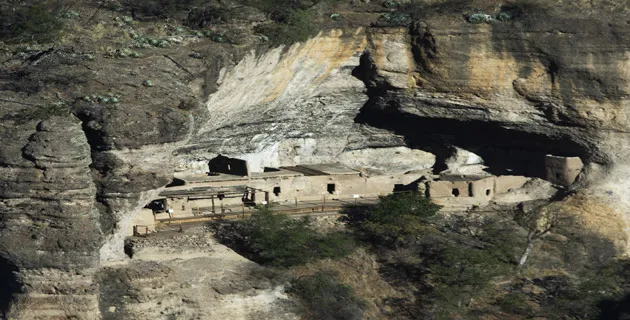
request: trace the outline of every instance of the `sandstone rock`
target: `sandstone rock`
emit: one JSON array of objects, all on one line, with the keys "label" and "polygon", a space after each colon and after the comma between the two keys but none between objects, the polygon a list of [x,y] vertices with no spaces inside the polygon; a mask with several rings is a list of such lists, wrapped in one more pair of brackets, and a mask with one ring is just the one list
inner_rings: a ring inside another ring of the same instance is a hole
[{"label": "sandstone rock", "polygon": [[429,169],[435,164],[435,156],[429,153],[419,150],[415,150],[404,147],[397,147],[395,148],[375,148],[347,151],[340,154],[339,159],[340,163],[355,169],[366,169],[370,172],[385,174],[401,174],[410,171]]},{"label": "sandstone rock", "polygon": [[273,272],[268,271],[217,242],[208,231],[199,230],[192,232],[165,234],[157,237],[137,238],[129,241],[128,246],[133,255],[133,261],[127,265],[105,267],[99,275],[102,296],[101,303],[101,312],[109,319],[145,318],[168,319],[175,316],[193,319],[222,319],[226,318],[241,319],[297,319],[296,306],[288,299],[282,284],[286,280]]},{"label": "sandstone rock", "polygon": [[[87,319],[97,319],[97,290],[92,281],[92,275],[98,263],[98,250],[103,239],[94,202],[95,187],[88,166],[91,162],[89,145],[78,120],[70,117],[56,118],[40,122],[24,146],[24,158],[32,161],[29,168],[23,160],[16,163],[21,167],[6,167],[2,169],[7,173],[0,182],[3,187],[3,200],[0,204],[2,215],[2,227],[0,231],[0,256],[6,266],[17,269],[12,277],[2,276],[3,282],[15,283],[14,287],[20,293],[15,296],[15,302],[8,311],[7,318],[34,319],[46,314],[50,316],[71,315]],[[15,148],[14,144],[0,146],[2,153]]]}]

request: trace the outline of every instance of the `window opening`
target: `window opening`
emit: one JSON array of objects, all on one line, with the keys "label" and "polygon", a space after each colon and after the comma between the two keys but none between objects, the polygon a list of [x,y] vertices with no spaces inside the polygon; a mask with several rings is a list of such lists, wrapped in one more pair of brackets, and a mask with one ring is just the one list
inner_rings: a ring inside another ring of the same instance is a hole
[{"label": "window opening", "polygon": [[334,194],[334,193],[336,190],[336,185],[334,184],[327,184],[327,192],[330,194]]},{"label": "window opening", "polygon": [[273,194],[274,192],[275,196],[279,196],[279,195],[281,192],[281,188],[279,187],[274,187],[273,190]]},{"label": "window opening", "polygon": [[156,213],[165,212],[166,208],[166,204],[164,199],[161,199],[157,200],[153,200],[150,204],[149,206],[155,214]]},{"label": "window opening", "polygon": [[452,195],[456,197],[457,197],[461,194],[460,193],[459,189],[455,188],[453,189],[452,190]]}]

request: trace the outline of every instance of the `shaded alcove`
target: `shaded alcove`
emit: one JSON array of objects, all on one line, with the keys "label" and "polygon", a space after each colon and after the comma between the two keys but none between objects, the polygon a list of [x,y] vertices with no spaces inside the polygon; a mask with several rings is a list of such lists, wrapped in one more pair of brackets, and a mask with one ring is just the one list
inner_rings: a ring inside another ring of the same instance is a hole
[{"label": "shaded alcove", "polygon": [[185,181],[181,179],[175,178],[173,178],[171,182],[165,186],[166,188],[173,187],[181,186],[185,185]]},{"label": "shaded alcove", "polygon": [[9,308],[12,300],[15,294],[20,292],[21,286],[16,276],[18,269],[16,266],[9,261],[1,257],[0,258],[0,319],[4,319]]},{"label": "shaded alcove", "polygon": [[425,118],[397,111],[396,105],[384,110],[375,106],[373,100],[366,105],[355,119],[355,122],[391,131],[404,137],[409,147],[430,152],[436,155],[435,171],[438,172],[446,168],[445,162],[456,150],[451,146],[457,146],[475,153],[484,159],[488,171],[497,175],[503,174],[522,175],[541,178],[545,176],[544,160],[546,154],[552,154],[560,156],[578,156],[588,161],[592,158],[594,148],[576,143],[565,135],[550,136],[505,128],[498,123],[481,121],[462,121],[450,119]]}]

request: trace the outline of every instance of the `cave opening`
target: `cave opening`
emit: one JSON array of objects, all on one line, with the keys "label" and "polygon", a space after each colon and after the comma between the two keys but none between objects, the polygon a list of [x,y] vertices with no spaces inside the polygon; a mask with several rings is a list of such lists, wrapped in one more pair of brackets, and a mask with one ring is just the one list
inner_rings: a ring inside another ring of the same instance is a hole
[{"label": "cave opening", "polygon": [[426,118],[398,111],[395,105],[385,109],[379,108],[375,105],[382,102],[372,101],[367,104],[355,118],[355,122],[390,131],[405,138],[408,147],[422,150],[432,153],[436,156],[436,162],[434,166],[434,173],[439,173],[447,168],[446,161],[456,151],[454,146],[473,152],[482,158],[487,167],[486,171],[495,175],[517,175],[545,178],[545,155],[550,154],[561,156],[578,156],[588,161],[598,156],[588,150],[597,150],[591,146],[581,145],[568,137],[558,134],[553,136],[527,132],[503,127],[498,123],[482,121],[462,121],[453,119],[435,118]]}]

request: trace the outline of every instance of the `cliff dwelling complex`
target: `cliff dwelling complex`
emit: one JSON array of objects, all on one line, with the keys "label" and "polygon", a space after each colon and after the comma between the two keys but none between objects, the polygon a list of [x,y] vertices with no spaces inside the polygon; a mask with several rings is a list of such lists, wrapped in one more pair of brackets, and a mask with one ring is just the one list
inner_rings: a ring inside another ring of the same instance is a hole
[{"label": "cliff dwelling complex", "polygon": [[[134,234],[140,234],[155,231],[160,223],[178,223],[197,222],[220,217],[250,214],[256,205],[273,204],[283,213],[309,213],[336,210],[347,204],[374,203],[379,196],[397,192],[419,191],[435,202],[447,206],[478,206],[487,204],[497,196],[516,191],[534,178],[515,175],[504,175],[496,176],[480,170],[472,174],[443,173],[434,175],[431,170],[419,170],[396,174],[370,174],[360,168],[354,169],[335,163],[291,166],[275,168],[266,167],[262,172],[251,172],[247,161],[220,155],[208,162],[208,172],[204,175],[179,176],[142,210],[134,222]],[[584,165],[579,157],[565,157],[546,155],[544,178],[555,185],[568,186],[574,183]]]}]

